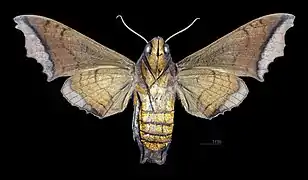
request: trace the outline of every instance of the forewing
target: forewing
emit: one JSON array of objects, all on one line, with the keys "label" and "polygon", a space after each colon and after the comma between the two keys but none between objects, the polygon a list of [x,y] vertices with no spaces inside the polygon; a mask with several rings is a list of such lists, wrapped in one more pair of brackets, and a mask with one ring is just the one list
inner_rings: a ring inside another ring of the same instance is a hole
[{"label": "forewing", "polygon": [[263,76],[268,70],[268,66],[276,57],[283,56],[283,53],[285,45],[285,34],[288,29],[293,26],[293,22],[295,18],[295,15],[278,13],[279,14],[273,14],[261,17],[250,22],[240,27],[209,45],[178,62],[177,65],[179,70],[197,68],[211,67],[211,69],[215,69],[222,72],[226,72],[234,74],[238,76],[247,76],[255,78],[260,81],[263,81]]},{"label": "forewing", "polygon": [[17,24],[16,28],[22,31],[25,37],[25,45],[27,52],[27,56],[36,59],[43,67],[43,72],[47,74],[48,78],[47,80],[51,81],[58,77],[65,76],[70,76],[82,70],[87,70],[109,66],[125,68],[131,71],[134,69],[134,62],[120,54],[100,44],[69,27],[54,20],[45,17],[32,15],[22,15],[14,18],[14,20]]},{"label": "forewing", "polygon": [[134,67],[135,63],[122,55],[104,46],[85,36],[71,28],[64,25],[54,20],[45,17],[30,15],[16,16],[14,20],[17,24],[16,28],[22,31],[25,37],[25,45],[27,52],[27,56],[36,59],[43,67],[43,72],[47,74],[48,78],[47,80],[50,81],[62,76],[71,76],[65,82],[61,90],[62,94],[71,104],[91,113],[100,118],[107,117],[123,111],[126,107],[134,88]]},{"label": "forewing", "polygon": [[73,105],[78,107],[86,112],[91,113],[100,118],[104,118],[123,111],[125,109],[130,98],[135,85],[134,81],[134,77],[125,69],[119,68],[100,68],[102,69],[91,70],[76,74],[66,80],[65,84],[63,86],[61,91],[65,98]]},{"label": "forewing", "polygon": [[244,82],[239,78],[232,74],[222,72],[205,68],[203,69],[189,69],[180,71],[178,75],[177,94],[180,99],[182,104],[187,112],[195,116],[207,119],[213,118],[220,114],[222,114],[226,111],[230,110],[234,107],[238,106],[248,94],[248,90]]}]

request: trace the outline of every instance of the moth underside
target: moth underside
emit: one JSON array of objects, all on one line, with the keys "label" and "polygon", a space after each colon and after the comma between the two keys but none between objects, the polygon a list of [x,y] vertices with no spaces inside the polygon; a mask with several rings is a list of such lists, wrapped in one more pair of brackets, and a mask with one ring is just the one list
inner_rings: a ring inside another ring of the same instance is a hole
[{"label": "moth underside", "polygon": [[17,16],[13,19],[17,24],[16,28],[22,31],[25,37],[25,47],[27,51],[27,57],[33,58],[43,66],[43,71],[47,76],[47,82],[60,77],[68,77],[61,90],[64,97],[73,105],[100,118],[105,118],[121,112],[127,107],[129,99],[133,96],[134,110],[132,125],[133,135],[140,149],[141,155],[140,163],[148,163],[165,164],[168,149],[172,140],[172,135],[174,124],[174,103],[177,96],[179,98],[187,113],[205,119],[211,119],[240,105],[249,92],[245,82],[239,77],[252,77],[262,82],[265,74],[268,70],[268,66],[276,58],[283,55],[285,44],[285,33],[293,24],[295,16],[290,14],[278,13],[258,18],[238,28],[207,46],[175,63],[172,60],[168,44],[160,37],[156,37],[147,43],[141,56],[136,63],[124,56],[100,44],[69,27],[56,21],[42,16],[28,15]]}]

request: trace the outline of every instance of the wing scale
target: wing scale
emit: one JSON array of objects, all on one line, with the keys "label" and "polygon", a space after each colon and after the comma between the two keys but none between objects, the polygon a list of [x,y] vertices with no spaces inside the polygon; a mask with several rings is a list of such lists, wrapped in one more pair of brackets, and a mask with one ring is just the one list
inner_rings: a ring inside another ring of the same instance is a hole
[{"label": "wing scale", "polygon": [[43,71],[47,76],[47,81],[51,81],[59,77],[70,76],[65,82],[61,90],[63,95],[72,105],[91,113],[100,118],[107,117],[123,111],[126,107],[135,85],[135,63],[129,59],[122,55],[98,43],[86,36],[63,24],[51,19],[45,17],[32,15],[24,15],[13,18],[17,24],[16,28],[22,31],[25,37],[25,47],[27,51],[27,56],[33,58],[43,66]]},{"label": "wing scale", "polygon": [[264,81],[264,75],[268,70],[268,66],[276,58],[283,55],[285,44],[285,34],[288,29],[293,26],[295,15],[279,13],[261,17],[250,22],[240,27],[209,45],[202,49],[186,57],[177,63],[177,67],[179,72],[177,78],[178,85],[177,92],[186,111],[191,114],[203,118],[210,119],[229,110],[239,105],[244,100],[248,93],[248,89],[243,81],[238,77],[245,76],[252,77],[260,81]]}]

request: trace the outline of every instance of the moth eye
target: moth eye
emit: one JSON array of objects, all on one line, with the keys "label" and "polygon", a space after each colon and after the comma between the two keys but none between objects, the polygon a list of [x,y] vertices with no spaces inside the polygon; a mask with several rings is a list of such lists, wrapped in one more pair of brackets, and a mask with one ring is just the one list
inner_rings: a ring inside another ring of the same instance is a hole
[{"label": "moth eye", "polygon": [[147,53],[150,53],[151,49],[151,45],[147,45],[145,49],[146,54]]},{"label": "moth eye", "polygon": [[169,47],[170,46],[166,45],[164,47],[164,53],[169,53]]}]

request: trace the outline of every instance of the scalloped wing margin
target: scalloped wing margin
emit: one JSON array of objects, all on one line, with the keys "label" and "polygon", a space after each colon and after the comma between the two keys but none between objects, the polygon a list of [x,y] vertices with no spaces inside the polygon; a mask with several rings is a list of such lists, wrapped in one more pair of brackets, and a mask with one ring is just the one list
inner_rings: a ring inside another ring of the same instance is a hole
[{"label": "scalloped wing margin", "polygon": [[49,54],[46,51],[42,41],[38,35],[27,21],[26,18],[25,18],[21,15],[22,16],[17,16],[13,19],[16,24],[15,28],[23,32],[23,34],[25,38],[25,47],[27,52],[26,56],[30,58],[34,58],[39,63],[43,66],[43,73],[47,74],[47,81],[49,82],[53,80],[54,73],[53,68],[54,66]]},{"label": "scalloped wing margin", "polygon": [[259,79],[258,80],[262,82],[264,81],[264,74],[268,72],[268,67],[270,63],[271,63],[278,57],[284,56],[284,49],[286,45],[285,40],[285,35],[288,29],[289,29],[294,26],[294,22],[295,16],[291,14],[286,14],[282,16],[282,20],[280,22],[276,27],[276,28],[273,32],[272,36],[268,39],[268,41],[264,47],[264,49],[258,62],[258,66],[257,73]]}]

